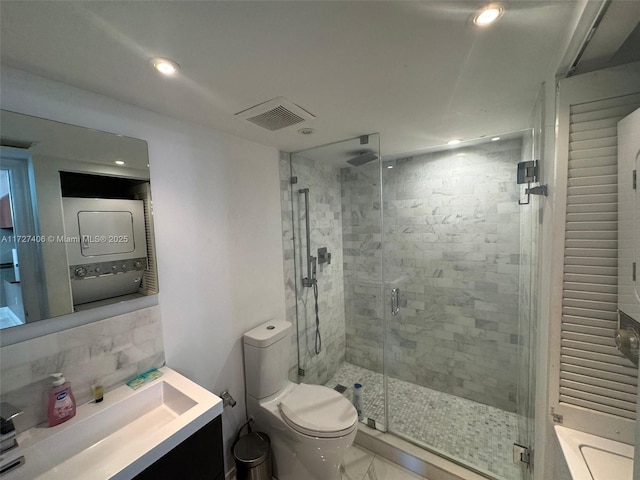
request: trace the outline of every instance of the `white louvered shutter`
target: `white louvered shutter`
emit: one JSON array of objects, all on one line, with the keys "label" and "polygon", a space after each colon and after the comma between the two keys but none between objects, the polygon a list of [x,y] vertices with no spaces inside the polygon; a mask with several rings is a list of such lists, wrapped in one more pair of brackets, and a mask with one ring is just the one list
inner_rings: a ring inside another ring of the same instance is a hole
[{"label": "white louvered shutter", "polygon": [[145,229],[148,265],[144,272],[141,287],[145,292],[147,294],[154,294],[158,293],[157,266],[155,250],[155,246],[153,241],[155,234],[154,234],[152,210],[151,199],[148,184],[146,184],[148,192],[143,199],[144,203]]},{"label": "white louvered shutter", "polygon": [[559,402],[628,419],[636,419],[637,368],[615,348],[614,333],[617,326],[617,240],[618,233],[617,162],[617,123],[640,106],[640,93],[570,106],[569,146],[561,333]]},{"label": "white louvered shutter", "polygon": [[147,252],[147,257],[148,265],[144,272],[139,292],[147,295],[158,294],[158,286],[157,263],[154,240],[155,236],[153,221],[152,204],[150,186],[148,182],[135,187],[136,199],[143,200],[145,223],[145,233]]}]

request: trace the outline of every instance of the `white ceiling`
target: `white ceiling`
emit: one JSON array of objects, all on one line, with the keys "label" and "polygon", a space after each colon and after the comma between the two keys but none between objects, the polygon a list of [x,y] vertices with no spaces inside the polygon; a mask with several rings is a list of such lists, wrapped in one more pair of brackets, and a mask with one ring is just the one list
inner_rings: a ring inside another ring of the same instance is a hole
[{"label": "white ceiling", "polygon": [[[327,1],[199,1],[17,2],[2,0],[0,32],[2,64],[54,79],[171,116],[191,121],[291,152],[368,133],[380,132],[382,153],[386,155],[425,149],[456,137],[466,139],[526,128],[541,82],[547,77],[565,42],[567,28],[579,2],[560,0],[541,2],[520,0],[508,2],[505,16],[494,26],[481,31],[470,22],[474,9],[486,2],[470,1],[427,2]],[[314,114],[316,118],[272,133],[234,116],[237,112],[281,95]],[[183,70],[178,78],[162,78],[150,67],[149,58],[162,55],[178,62]],[[302,127],[313,127],[317,133],[306,136],[296,133]]]}]

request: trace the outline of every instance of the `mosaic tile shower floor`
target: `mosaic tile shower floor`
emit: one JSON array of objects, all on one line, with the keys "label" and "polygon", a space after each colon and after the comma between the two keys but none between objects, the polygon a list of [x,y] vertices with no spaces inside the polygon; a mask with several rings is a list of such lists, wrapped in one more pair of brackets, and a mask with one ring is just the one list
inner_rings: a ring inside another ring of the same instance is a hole
[{"label": "mosaic tile shower floor", "polygon": [[[500,480],[519,480],[523,477],[520,468],[512,461],[512,446],[517,440],[517,418],[516,414],[389,377],[389,398],[390,430],[447,455],[491,475]],[[348,387],[345,396],[352,400],[352,387],[355,382],[363,384],[362,400],[364,417],[373,418],[379,424],[384,425],[383,376],[369,370],[344,362],[326,385],[332,388],[339,384]]]}]

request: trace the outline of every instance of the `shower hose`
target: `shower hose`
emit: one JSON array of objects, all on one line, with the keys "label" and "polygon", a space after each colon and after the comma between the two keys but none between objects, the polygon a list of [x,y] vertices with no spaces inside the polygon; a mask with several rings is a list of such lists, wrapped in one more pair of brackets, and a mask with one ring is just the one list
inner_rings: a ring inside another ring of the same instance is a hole
[{"label": "shower hose", "polygon": [[319,309],[318,306],[318,283],[314,278],[313,287],[315,303],[315,321],[316,325],[315,338],[315,353],[318,354],[320,353],[322,346],[322,341],[320,331]]}]

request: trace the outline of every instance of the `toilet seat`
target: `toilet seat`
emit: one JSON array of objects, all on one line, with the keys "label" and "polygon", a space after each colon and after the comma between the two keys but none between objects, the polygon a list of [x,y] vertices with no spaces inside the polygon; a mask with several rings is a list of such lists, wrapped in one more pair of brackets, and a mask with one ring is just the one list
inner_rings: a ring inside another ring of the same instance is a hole
[{"label": "toilet seat", "polygon": [[301,384],[295,387],[290,393],[283,398],[279,405],[280,412],[283,419],[291,428],[303,434],[315,437],[328,438],[343,436],[348,434],[356,428],[358,419],[356,410],[351,403],[341,394],[325,386]]}]

